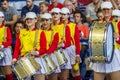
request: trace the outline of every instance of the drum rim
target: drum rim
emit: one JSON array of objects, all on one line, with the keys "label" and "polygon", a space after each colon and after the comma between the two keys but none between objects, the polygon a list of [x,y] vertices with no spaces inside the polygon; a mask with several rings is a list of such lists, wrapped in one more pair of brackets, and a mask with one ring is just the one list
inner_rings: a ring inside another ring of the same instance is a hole
[{"label": "drum rim", "polygon": [[[104,62],[109,63],[112,61],[114,53],[114,38],[112,38],[113,40],[112,39],[113,47],[111,53],[111,57],[109,61],[106,59],[106,61]],[[114,30],[113,25],[111,22],[108,22],[107,25],[107,33],[108,31],[108,27],[111,27],[108,25],[111,25],[112,31],[114,34]],[[106,43],[106,47],[107,49],[107,45]],[[107,52],[106,50],[106,54],[107,56]],[[113,34],[111,35],[113,36]]]}]

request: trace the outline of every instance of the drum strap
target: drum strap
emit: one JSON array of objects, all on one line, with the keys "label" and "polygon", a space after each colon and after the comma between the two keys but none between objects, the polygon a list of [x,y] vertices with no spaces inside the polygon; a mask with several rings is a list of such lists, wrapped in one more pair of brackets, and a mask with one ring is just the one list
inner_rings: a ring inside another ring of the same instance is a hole
[{"label": "drum strap", "polygon": [[38,33],[39,30],[37,29],[35,33],[34,45],[33,50],[37,49],[36,48],[37,43]]},{"label": "drum strap", "polygon": [[66,30],[66,23],[64,23],[63,34],[62,38],[62,42],[64,42]]},{"label": "drum strap", "polygon": [[5,26],[4,31],[4,42],[6,42],[6,36],[7,38],[6,32],[7,28]]},{"label": "drum strap", "polygon": [[52,32],[51,36],[50,45],[52,44],[53,36],[54,34],[54,30],[51,30]]},{"label": "drum strap", "polygon": [[112,21],[112,22],[114,29],[115,32],[118,33],[118,24],[117,26],[118,22]]}]

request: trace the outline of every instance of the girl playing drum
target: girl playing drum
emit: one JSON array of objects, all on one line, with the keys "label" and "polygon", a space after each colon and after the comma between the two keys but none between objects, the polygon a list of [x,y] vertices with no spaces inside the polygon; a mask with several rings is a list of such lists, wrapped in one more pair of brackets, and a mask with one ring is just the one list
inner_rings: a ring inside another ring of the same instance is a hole
[{"label": "girl playing drum", "polygon": [[71,70],[70,58],[67,50],[65,49],[70,46],[70,31],[69,27],[65,25],[61,22],[60,23],[61,13],[60,15],[61,10],[58,8],[53,8],[51,11],[53,23],[52,22],[51,29],[52,27],[53,31],[58,32],[59,36],[59,42],[57,46],[57,49],[61,52],[62,50],[62,52],[65,56],[67,58],[67,62],[63,65],[62,64],[61,68],[62,69],[60,75],[60,80],[67,80],[68,76],[67,74],[68,74],[70,68]]},{"label": "girl playing drum", "polygon": [[51,58],[52,56],[52,59],[57,67],[56,69],[52,71],[53,72],[48,75],[48,80],[57,80],[58,76],[57,77],[57,73],[60,73],[61,71],[56,57],[54,53],[55,50],[57,50],[57,47],[59,39],[58,33],[54,32],[51,28],[52,18],[51,14],[47,13],[45,13],[41,16],[42,24],[42,30],[44,31],[46,38],[46,52],[45,53],[49,55]]},{"label": "girl playing drum", "polygon": [[9,28],[4,26],[4,16],[3,12],[0,12],[0,55],[4,54],[3,55],[5,56],[1,59],[0,60],[0,67],[3,74],[4,75],[5,75],[6,80],[13,80],[13,75],[12,74],[11,67],[12,55],[11,50],[9,46],[11,46],[12,41],[12,37],[10,31],[10,29]]},{"label": "girl playing drum", "polygon": [[[95,63],[91,63],[90,66],[94,71],[94,80],[104,80],[105,74],[108,73],[110,74],[112,80],[119,80],[120,78],[120,58],[119,60],[120,55],[120,51],[118,47],[116,47],[115,46],[114,51],[113,58],[111,62],[109,63],[105,63],[103,62],[99,63],[99,62]],[[104,18],[103,22],[104,21],[105,22],[110,22],[114,21],[115,17],[112,18],[111,15],[112,17],[111,13],[112,15],[112,4],[109,2],[104,2],[101,4],[101,8],[103,12]],[[116,42],[120,47],[119,43],[119,39],[120,33],[119,35],[120,27],[119,29],[120,25],[116,25],[114,26],[113,24],[114,30],[116,30],[114,34],[115,34],[114,37],[115,40],[114,45],[116,46]],[[118,16],[120,15],[116,15],[114,16]],[[117,32],[117,36],[116,34]],[[114,13],[114,10],[113,11]]]},{"label": "girl playing drum", "polygon": [[15,63],[18,59],[20,56],[20,59],[24,58],[26,55],[30,54],[35,56],[35,59],[37,62],[41,67],[42,68],[38,71],[37,72],[34,76],[34,79],[37,80],[43,80],[45,79],[45,75],[44,75],[46,72],[44,68],[44,64],[42,64],[43,60],[39,57],[44,54],[45,50],[46,45],[45,47],[46,41],[45,36],[43,31],[41,30],[37,30],[36,26],[35,25],[36,21],[37,23],[37,17],[35,13],[33,12],[28,12],[26,15],[25,21],[27,26],[26,29],[22,29],[18,35],[16,41],[15,49],[12,62],[14,65]]},{"label": "girl playing drum", "polygon": [[66,49],[71,52],[69,52],[70,60],[71,64],[73,68],[72,69],[71,71],[73,76],[74,80],[81,80],[79,68],[77,69],[78,70],[74,70],[74,66],[77,65],[79,67],[80,59],[80,54],[79,56],[80,52],[80,46],[79,41],[80,43],[80,38],[78,28],[75,23],[74,23],[70,21],[69,22],[69,18],[70,12],[68,8],[62,8],[61,11],[61,16],[62,14],[61,18],[62,22],[67,25],[68,25],[69,29],[70,27],[71,41],[71,46]]}]

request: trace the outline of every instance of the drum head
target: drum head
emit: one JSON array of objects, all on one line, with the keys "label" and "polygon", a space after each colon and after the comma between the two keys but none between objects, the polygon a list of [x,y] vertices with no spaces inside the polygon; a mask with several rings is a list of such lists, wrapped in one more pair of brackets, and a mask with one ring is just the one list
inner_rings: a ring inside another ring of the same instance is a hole
[{"label": "drum head", "polygon": [[111,23],[109,23],[107,28],[106,41],[106,52],[105,50],[106,54],[106,59],[107,57],[106,62],[111,62],[111,61],[113,57],[114,45],[113,47],[114,43],[113,32],[113,27]]}]

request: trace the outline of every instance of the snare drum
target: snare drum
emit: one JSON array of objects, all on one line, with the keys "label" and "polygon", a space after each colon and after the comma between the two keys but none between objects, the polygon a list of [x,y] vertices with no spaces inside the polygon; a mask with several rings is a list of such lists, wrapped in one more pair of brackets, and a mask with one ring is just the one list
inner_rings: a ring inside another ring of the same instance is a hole
[{"label": "snare drum", "polygon": [[37,72],[40,68],[40,66],[32,56],[26,56],[28,57],[21,58],[21,59],[17,61],[17,63],[13,65],[13,71],[20,80],[32,75],[36,73],[36,70]]},{"label": "snare drum", "polygon": [[65,55],[62,50],[59,50],[54,52],[57,58],[59,66],[61,66],[66,63],[67,63],[67,57],[66,59]]},{"label": "snare drum", "polygon": [[96,62],[104,62],[108,63],[112,61],[114,48],[114,43],[113,32],[113,30],[114,32],[113,27],[111,23],[106,23],[106,24],[102,22],[94,22],[90,29],[89,40],[89,47],[90,57],[91,61]]},{"label": "snare drum", "polygon": [[47,69],[47,73],[46,74],[48,75],[52,73],[57,67],[51,57],[52,56],[46,55],[44,55],[43,58],[45,62]]},{"label": "snare drum", "polygon": [[1,51],[0,52],[0,60],[4,58],[5,54]]}]

